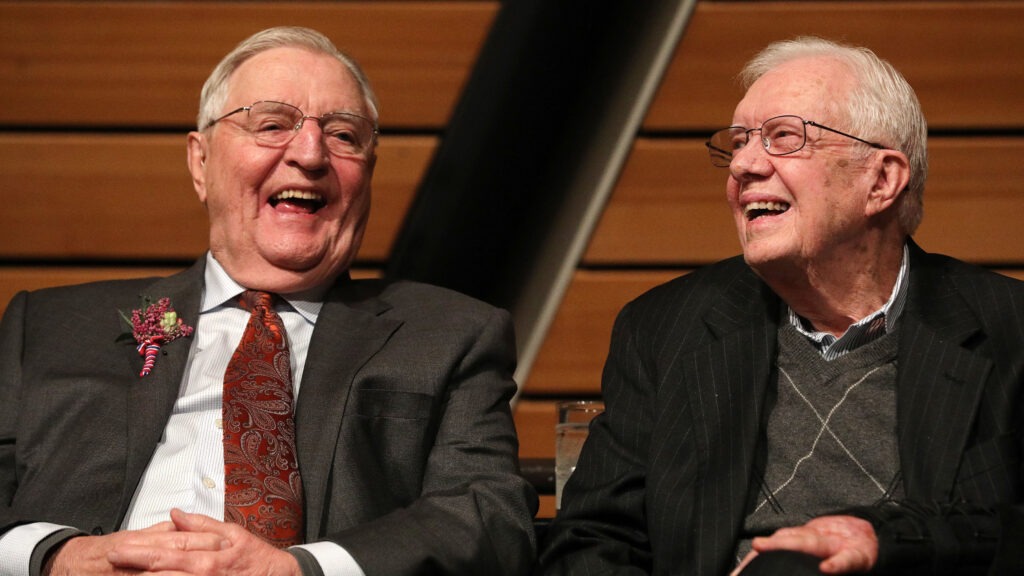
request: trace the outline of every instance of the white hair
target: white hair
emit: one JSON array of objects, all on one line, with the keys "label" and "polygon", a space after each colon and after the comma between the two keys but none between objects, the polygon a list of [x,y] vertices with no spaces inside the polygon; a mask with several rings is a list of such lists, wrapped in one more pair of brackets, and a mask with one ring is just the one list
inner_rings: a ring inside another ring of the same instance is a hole
[{"label": "white hair", "polygon": [[375,124],[378,117],[377,99],[367,77],[355,60],[342,52],[324,35],[312,29],[300,27],[283,26],[267,29],[257,33],[242,41],[218,63],[204,84],[201,92],[197,122],[198,129],[203,130],[209,127],[221,112],[226,102],[228,81],[232,74],[247,60],[263,52],[280,47],[297,47],[332,56],[345,65],[357,83]]},{"label": "white hair", "polygon": [[856,86],[837,103],[850,125],[842,128],[855,132],[858,136],[904,153],[909,160],[910,174],[908,184],[901,197],[898,209],[899,221],[906,234],[913,234],[923,218],[923,196],[928,167],[927,142],[927,125],[915,92],[903,76],[889,63],[867,48],[851,46],[815,37],[801,37],[770,44],[747,63],[740,75],[743,86],[747,90],[759,78],[780,65],[798,59],[822,57],[835,59],[848,67],[856,80]]}]

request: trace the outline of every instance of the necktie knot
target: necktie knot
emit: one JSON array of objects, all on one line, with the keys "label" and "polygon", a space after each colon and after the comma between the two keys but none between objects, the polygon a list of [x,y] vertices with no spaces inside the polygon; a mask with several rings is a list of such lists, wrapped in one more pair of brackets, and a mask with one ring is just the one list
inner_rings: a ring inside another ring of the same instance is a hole
[{"label": "necktie knot", "polygon": [[268,310],[272,309],[273,295],[269,292],[253,290],[247,290],[241,294],[240,302],[243,308],[248,311],[261,310]]}]

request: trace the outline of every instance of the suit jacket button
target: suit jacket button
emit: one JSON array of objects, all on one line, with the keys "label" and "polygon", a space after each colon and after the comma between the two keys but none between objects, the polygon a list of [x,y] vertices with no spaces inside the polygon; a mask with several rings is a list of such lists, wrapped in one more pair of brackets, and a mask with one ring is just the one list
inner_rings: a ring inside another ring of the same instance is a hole
[{"label": "suit jacket button", "polygon": [[95,526],[91,531],[91,535],[97,536],[105,534],[102,526]]}]

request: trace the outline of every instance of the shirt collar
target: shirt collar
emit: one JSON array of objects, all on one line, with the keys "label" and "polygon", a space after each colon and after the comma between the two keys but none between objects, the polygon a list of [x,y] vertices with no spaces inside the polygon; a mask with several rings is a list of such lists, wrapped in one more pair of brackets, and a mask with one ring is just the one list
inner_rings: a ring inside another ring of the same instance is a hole
[{"label": "shirt collar", "polygon": [[[204,313],[225,305],[231,305],[246,288],[233,280],[210,252],[206,254],[206,267],[204,275],[204,289],[200,311]],[[314,324],[323,305],[323,300],[329,287],[325,286],[297,293],[278,296],[308,321]]]}]

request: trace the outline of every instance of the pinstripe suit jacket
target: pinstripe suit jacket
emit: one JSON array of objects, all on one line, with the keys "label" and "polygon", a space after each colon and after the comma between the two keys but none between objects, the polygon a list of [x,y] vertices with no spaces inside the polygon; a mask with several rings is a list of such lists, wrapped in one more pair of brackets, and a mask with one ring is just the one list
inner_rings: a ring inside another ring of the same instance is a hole
[{"label": "pinstripe suit jacket", "polygon": [[[508,314],[450,291],[420,284],[341,280],[327,294],[311,340],[296,409],[297,448],[305,494],[305,531],[309,541],[333,540],[351,552],[367,574],[519,574],[528,571],[534,556],[532,517],[537,497],[518,473],[515,458],[517,444],[508,401],[516,389],[512,377],[515,353]],[[0,534],[17,523],[47,521],[95,533],[110,533],[120,527],[141,477],[156,448],[179,392],[192,339],[178,339],[164,346],[152,374],[138,378],[142,361],[132,344],[116,341],[123,328],[116,312],[139,306],[139,296],[169,297],[180,315],[193,326],[198,316],[205,258],[190,270],[168,278],[98,283],[18,294],[7,309],[0,331]]]},{"label": "pinstripe suit jacket", "polygon": [[[563,496],[563,508],[550,531],[542,563],[547,574],[646,574],[724,575],[734,564],[734,549],[753,491],[751,478],[763,436],[766,391],[771,387],[781,301],[739,257],[702,269],[654,289],[627,305],[617,319],[602,382],[607,412],[595,422],[577,468]],[[962,499],[981,505],[1022,502],[1022,388],[1024,377],[1024,284],[943,256],[926,254],[912,243],[908,305],[899,324],[897,403],[899,454],[908,501],[947,502]]]}]

